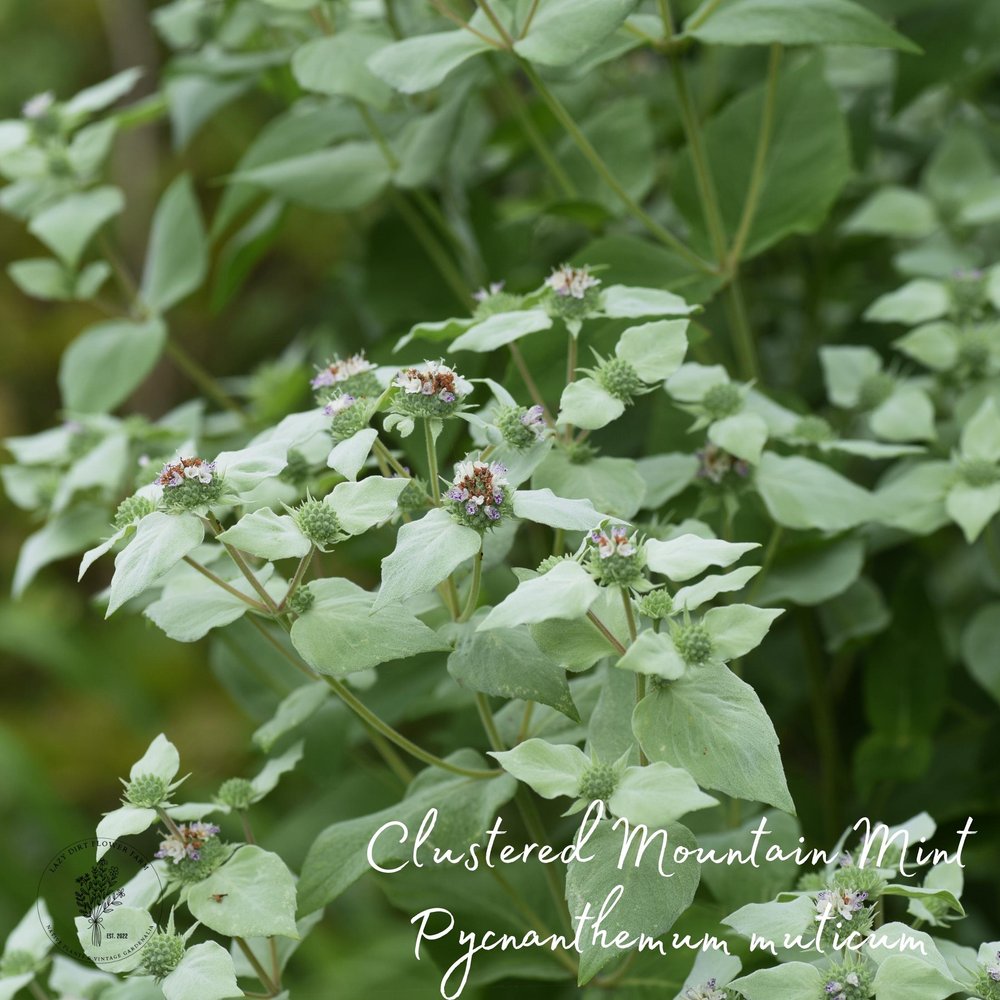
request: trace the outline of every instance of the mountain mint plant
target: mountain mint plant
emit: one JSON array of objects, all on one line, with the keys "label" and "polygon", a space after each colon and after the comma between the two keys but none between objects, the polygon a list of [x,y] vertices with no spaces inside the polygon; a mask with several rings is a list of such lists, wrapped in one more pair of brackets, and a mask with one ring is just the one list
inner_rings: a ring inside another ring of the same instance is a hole
[{"label": "mountain mint plant", "polygon": [[[949,822],[965,815],[962,783],[993,759],[965,748],[968,731],[994,733],[996,706],[964,689],[1000,698],[1000,528],[1000,256],[997,164],[965,68],[996,40],[945,24],[962,88],[917,86],[918,46],[873,9],[907,18],[923,4],[543,0],[407,3],[355,0],[176,0],[152,12],[169,67],[154,98],[132,99],[140,71],[129,69],[68,99],[44,92],[0,126],[0,204],[42,247],[7,270],[25,295],[96,314],[60,361],[61,414],[48,430],[9,438],[2,480],[10,501],[37,521],[13,575],[18,597],[52,564],[72,557],[104,617],[135,614],[176,642],[205,644],[213,676],[255,720],[252,745],[266,757],[255,778],[218,774],[159,734],[94,827],[97,864],[118,840],[143,845],[154,860],[118,900],[103,892],[75,927],[89,967],[54,956],[42,902],[14,928],[0,960],[0,995],[170,1000],[366,994],[332,935],[353,922],[379,941],[379,968],[403,955],[427,996],[665,997],[669,1000],[1000,1000],[1000,943],[973,941],[989,924],[958,849],[909,857],[941,833],[926,813],[885,832],[884,851],[858,841],[852,809],[905,810],[920,779],[936,784]],[[128,207],[109,163],[116,135],[168,116],[178,150],[232,102],[260,94],[273,119],[202,183],[180,173],[160,196],[136,274],[111,225]],[[229,315],[290,217],[304,242],[301,277],[330,291],[315,310],[259,311],[282,354],[246,376],[217,379],[184,346],[186,325],[200,302],[212,337],[235,346]],[[199,392],[173,409],[144,389],[171,363]],[[338,972],[318,986],[309,964],[327,950]],[[280,822],[257,823],[280,782]],[[841,838],[821,859],[805,848]]]}]

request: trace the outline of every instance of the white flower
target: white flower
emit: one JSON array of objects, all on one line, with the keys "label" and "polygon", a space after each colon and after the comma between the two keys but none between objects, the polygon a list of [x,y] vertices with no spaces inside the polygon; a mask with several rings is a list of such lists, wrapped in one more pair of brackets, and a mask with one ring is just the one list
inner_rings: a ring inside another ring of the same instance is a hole
[{"label": "white flower", "polygon": [[835,912],[845,920],[849,921],[853,919],[854,914],[863,909],[868,896],[867,891],[825,890],[818,894],[816,902],[817,914],[817,919],[824,918],[829,919]]},{"label": "white flower", "polygon": [[559,296],[577,299],[583,299],[590,288],[597,286],[601,283],[599,279],[593,276],[586,267],[578,268],[565,264],[555,270],[546,280],[545,284]]},{"label": "white flower", "polygon": [[29,99],[22,107],[22,114],[25,119],[32,120],[36,120],[42,118],[52,107],[55,103],[55,95],[51,90],[38,94]]}]

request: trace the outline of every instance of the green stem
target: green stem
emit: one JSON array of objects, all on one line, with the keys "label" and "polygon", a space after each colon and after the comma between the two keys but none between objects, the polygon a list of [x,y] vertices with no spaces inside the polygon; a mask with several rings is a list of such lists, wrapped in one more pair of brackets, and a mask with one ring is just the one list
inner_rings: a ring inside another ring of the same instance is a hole
[{"label": "green stem", "polygon": [[503,49],[503,45],[495,39],[478,30],[470,24],[463,18],[450,9],[443,0],[430,0],[432,6],[440,13],[455,24],[471,33],[487,44],[494,48]]},{"label": "green stem", "polygon": [[267,939],[271,966],[271,975],[277,990],[280,991],[282,987],[282,981],[281,966],[275,937],[272,936]]},{"label": "green stem", "polygon": [[531,7],[530,7],[520,31],[520,38],[524,38],[529,30],[530,28],[539,5],[539,0],[532,0]]},{"label": "green stem", "polygon": [[491,748],[496,751],[502,751],[506,749],[505,745],[494,720],[487,696],[481,692],[476,692],[476,706]]},{"label": "green stem", "polygon": [[261,603],[244,594],[219,577],[204,566],[188,556],[184,556],[183,560],[189,565],[224,590],[259,612],[267,613],[268,609]]},{"label": "green stem", "polygon": [[762,190],[767,158],[773,133],[778,79],[783,50],[781,45],[773,44],[770,49],[769,61],[764,103],[751,175],[738,228],[728,255],[728,269],[734,273],[738,267],[756,214]]},{"label": "green stem", "polygon": [[408,479],[413,477],[411,475],[391,453],[385,444],[377,437],[374,442],[374,449],[378,455],[382,457],[387,464],[400,476]]},{"label": "green stem", "polygon": [[535,701],[525,701],[525,706],[521,721],[516,738],[516,743],[521,743],[526,739],[535,705]]},{"label": "green stem", "polygon": [[214,377],[179,344],[168,336],[165,345],[166,353],[182,372],[207,396],[212,399],[221,407],[237,414],[245,419],[245,414],[241,408],[222,388]]},{"label": "green stem", "polygon": [[726,290],[726,306],[734,342],[734,350],[740,365],[741,375],[747,380],[759,377],[759,367],[754,339],[747,314],[740,281],[737,276],[733,275]]},{"label": "green stem", "polygon": [[627,192],[576,123],[572,116],[529,63],[522,60],[520,65],[539,94],[594,170],[621,201],[629,213],[662,243],[671,248],[695,267],[707,273],[715,273],[713,268],[672,233],[653,219]]},{"label": "green stem", "polygon": [[455,765],[425,750],[397,731],[367,707],[340,680],[324,675],[319,675],[275,638],[262,623],[251,620],[266,640],[291,664],[314,680],[323,679],[344,703],[367,725],[385,737],[388,741],[424,763],[461,776],[479,779],[494,778],[505,772],[498,770],[469,769]]},{"label": "green stem", "polygon": [[670,8],[669,0],[658,0],[660,15],[663,22],[666,41],[671,41],[675,33],[675,27]]},{"label": "green stem", "polygon": [[40,984],[36,980],[32,980],[29,985],[29,988],[33,996],[38,1000],[50,1000],[49,996]]},{"label": "green stem", "polygon": [[520,348],[516,343],[512,342],[508,346],[513,361],[534,403],[542,407],[545,420],[550,426],[554,423],[553,418],[538,387],[531,374]]},{"label": "green stem", "polygon": [[[631,596],[627,588],[622,587],[620,591],[628,625],[631,643],[635,643],[637,636],[637,626]],[[637,706],[645,698],[646,692],[646,676],[637,670],[635,676],[635,701]],[[647,766],[648,759],[640,744],[639,749],[639,760],[640,766]]]},{"label": "green stem", "polygon": [[720,5],[723,0],[709,0],[700,10],[695,13],[690,22],[685,26],[685,30],[689,32],[698,28],[711,16]]},{"label": "green stem", "polygon": [[513,49],[514,40],[505,27],[500,19],[493,10],[489,0],[476,0],[477,5],[491,23],[505,44],[506,48]]},{"label": "green stem", "polygon": [[625,612],[629,631],[630,639],[633,644],[637,640],[637,627],[630,593],[626,587],[622,587],[620,591]]},{"label": "green stem", "polygon": [[240,811],[239,814],[244,833],[244,836],[247,844],[255,844],[255,839],[249,821],[249,819],[245,811]]},{"label": "green stem", "polygon": [[624,655],[626,648],[614,635],[597,615],[592,611],[588,610],[587,615],[588,619],[593,623],[607,640],[616,650],[620,655]]},{"label": "green stem", "polygon": [[784,528],[778,524],[774,524],[769,537],[762,562],[761,568],[747,592],[746,599],[747,603],[753,603],[753,600],[760,588],[772,566],[783,538]]},{"label": "green stem", "polygon": [[155,811],[170,833],[179,840],[184,839],[177,825],[162,806],[158,806]]},{"label": "green stem", "polygon": [[687,140],[703,214],[717,264],[722,268],[726,253],[726,238],[714,182],[711,173],[701,131],[683,67],[677,58],[671,57],[670,62],[682,123]]},{"label": "green stem", "polygon": [[575,185],[560,163],[532,118],[521,96],[491,56],[489,62],[499,87],[507,102],[513,110],[523,131],[551,176],[567,198],[576,199],[578,195]]},{"label": "green stem", "polygon": [[312,560],[315,550],[311,545],[309,551],[300,560],[284,597],[277,607],[278,612],[283,612],[286,608],[289,601],[299,588]]},{"label": "green stem", "polygon": [[483,551],[481,547],[474,558],[472,579],[467,599],[463,610],[458,618],[459,623],[467,621],[475,611],[478,601],[481,583],[483,556]]},{"label": "green stem", "polygon": [[[223,540],[221,543],[249,583],[261,598],[267,610],[273,615],[277,617],[279,613],[278,606],[246,561],[240,551]],[[221,524],[213,513],[209,513],[208,518],[216,537],[224,530]]]},{"label": "green stem", "polygon": [[268,990],[268,995],[272,997],[276,996],[280,991],[268,974],[246,941],[241,937],[234,937],[233,939],[245,956],[265,990]]},{"label": "green stem", "polygon": [[441,496],[437,458],[436,446],[431,426],[431,419],[427,417],[423,420],[429,479],[432,499],[436,507],[440,506]]},{"label": "green stem", "polygon": [[412,780],[413,774],[393,746],[381,733],[369,726],[365,726],[370,738],[377,751],[390,769],[406,788]]}]

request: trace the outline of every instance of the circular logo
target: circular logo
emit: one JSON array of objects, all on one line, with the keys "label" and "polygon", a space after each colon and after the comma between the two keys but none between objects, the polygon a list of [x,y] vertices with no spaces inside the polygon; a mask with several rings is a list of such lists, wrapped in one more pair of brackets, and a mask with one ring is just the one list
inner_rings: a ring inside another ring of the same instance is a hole
[{"label": "circular logo", "polygon": [[79,961],[92,963],[108,971],[128,971],[138,963],[138,953],[158,928],[162,885],[159,875],[149,859],[127,842],[91,837],[70,845],[58,853],[45,868],[39,881],[37,914],[46,934],[61,951]]}]

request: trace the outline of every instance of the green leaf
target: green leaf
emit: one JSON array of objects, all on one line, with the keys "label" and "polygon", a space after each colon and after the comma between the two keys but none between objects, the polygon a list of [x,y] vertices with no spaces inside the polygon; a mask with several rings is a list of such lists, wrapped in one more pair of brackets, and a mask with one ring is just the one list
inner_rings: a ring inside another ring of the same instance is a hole
[{"label": "green leaf", "polygon": [[761,570],[758,566],[741,567],[729,573],[709,575],[693,585],[681,588],[673,596],[673,608],[678,611],[682,610],[693,611],[712,600],[720,594],[733,592],[741,589]]},{"label": "green leaf", "polygon": [[516,589],[490,612],[478,627],[479,631],[507,628],[559,618],[570,619],[583,617],[600,594],[600,588],[585,569],[575,561],[565,559],[545,574],[521,582]]},{"label": "green leaf", "polygon": [[711,422],[707,432],[709,440],[725,451],[752,464],[758,464],[769,433],[767,424],[761,416],[752,412],[745,411]]},{"label": "green leaf", "polygon": [[618,668],[650,676],[655,676],[668,680],[676,680],[688,669],[667,632],[658,633],[648,630],[641,633],[635,641],[629,645],[625,653],[617,662]]},{"label": "green leaf", "polygon": [[309,583],[315,602],[292,626],[291,637],[294,646],[307,662],[322,674],[339,677],[371,668],[381,663],[422,653],[450,648],[435,632],[395,603],[373,609],[374,596],[344,578],[330,578]]},{"label": "green leaf", "polygon": [[551,328],[553,321],[543,308],[498,313],[468,327],[449,347],[450,351],[465,350],[485,353],[515,341],[529,334]]},{"label": "green leaf", "polygon": [[510,751],[490,752],[490,756],[497,760],[501,767],[519,781],[529,785],[540,796],[547,799],[562,797],[577,798],[584,774],[591,766],[591,761],[580,749],[571,744],[553,744],[541,739],[530,739],[522,742]]},{"label": "green leaf", "polygon": [[805,942],[815,938],[816,925],[815,921],[816,911],[814,900],[809,895],[795,895],[792,899],[747,904],[723,919],[723,924],[731,927],[745,937],[752,940],[754,935],[771,942],[782,948],[786,935],[793,939],[801,933]]},{"label": "green leaf", "polygon": [[280,936],[298,938],[295,921],[296,901],[296,886],[291,872],[280,857],[255,845],[244,845],[209,877],[192,885],[188,890],[187,903],[192,915],[208,928],[226,936],[245,937]]},{"label": "green leaf", "polygon": [[759,970],[746,977],[734,981],[729,985],[748,1000],[815,1000],[823,995],[824,978],[816,967],[802,962],[789,962],[773,968]]},{"label": "green leaf", "polygon": [[951,298],[947,288],[941,281],[920,278],[911,281],[895,291],[882,295],[872,303],[864,313],[864,318],[870,322],[907,324],[911,326],[941,318],[947,313],[951,305]]},{"label": "green leaf", "polygon": [[862,576],[843,593],[825,603],[820,609],[820,617],[827,640],[826,646],[829,651],[836,652],[852,640],[874,635],[886,628],[891,621],[891,616],[881,592],[876,585]]},{"label": "green leaf", "polygon": [[447,663],[448,671],[461,686],[491,695],[511,699],[521,699],[551,706],[575,721],[581,720],[571,697],[564,669],[541,650],[525,627],[478,632],[473,630],[463,631]]},{"label": "green leaf", "polygon": [[294,769],[303,756],[303,742],[299,741],[279,756],[269,759],[262,769],[251,781],[253,792],[253,802],[259,801],[276,788],[280,778]]},{"label": "green leaf", "polygon": [[167,328],[156,318],[141,322],[125,320],[105,322],[87,329],[69,345],[60,360],[59,383],[65,409],[80,413],[109,413],[127,399],[152,371],[161,355],[167,339]]},{"label": "green leaf", "polygon": [[345,440],[338,442],[329,453],[327,460],[327,465],[348,479],[353,481],[367,460],[378,434],[377,430],[373,428],[364,428]]},{"label": "green leaf", "polygon": [[44,300],[66,301],[75,297],[76,284],[73,274],[58,261],[46,258],[33,258],[13,262],[6,268],[10,277],[25,295]]},{"label": "green leaf", "polygon": [[[421,772],[411,784],[403,800],[379,812],[333,824],[320,833],[310,848],[303,865],[299,887],[299,909],[302,914],[310,913],[334,899],[368,870],[367,849],[374,833],[386,823],[403,822],[413,837],[429,809],[438,809],[439,819],[424,846],[424,851],[437,848],[463,852],[481,837],[499,808],[512,798],[517,788],[516,780],[506,775],[487,780],[466,778],[432,766]],[[413,850],[400,843],[399,829],[393,829],[372,844],[372,858],[381,866],[390,867],[390,859],[407,859]],[[450,763],[468,768],[483,768],[484,760],[472,750],[462,750],[447,758]]]},{"label": "green leaf", "polygon": [[928,236],[937,229],[939,225],[933,203],[924,195],[906,188],[887,186],[878,190],[861,204],[842,225],[845,233],[876,235],[910,239]]},{"label": "green leaf", "polygon": [[739,0],[715,12],[696,28],[685,33],[707,44],[745,45],[777,43],[787,45],[829,45],[862,46],[896,49],[911,53],[920,53],[920,48],[900,34],[864,7],[849,0]]},{"label": "green leaf", "polygon": [[929,534],[948,522],[949,516],[945,508],[944,499],[954,479],[954,469],[949,461],[929,461],[909,465],[880,485],[876,495],[879,520],[885,524],[918,534]]},{"label": "green leaf", "polygon": [[206,275],[208,266],[208,249],[199,207],[190,177],[185,174],[177,178],[162,196],[154,215],[143,275],[141,293],[146,305],[154,312],[163,313],[198,288]]},{"label": "green leaf", "polygon": [[155,809],[140,807],[126,804],[105,814],[97,824],[96,835],[98,841],[106,842],[107,846],[99,845],[97,849],[97,861],[108,850],[114,841],[127,836],[133,836],[143,833],[156,823],[159,817]]},{"label": "green leaf", "polygon": [[[679,847],[695,850],[696,839],[683,825],[671,825],[666,832],[669,844],[660,864],[662,836],[656,836],[640,856],[638,839],[626,851],[624,823],[613,824],[606,821],[598,825],[585,845],[584,856],[591,857],[587,862],[573,861],[568,865],[566,880],[566,900],[575,922],[587,911],[593,920],[621,885],[621,900],[606,915],[601,925],[605,936],[581,934],[581,951],[578,982],[586,983],[615,957],[627,949],[603,945],[603,941],[614,941],[622,932],[631,940],[642,934],[655,938],[667,931],[692,903],[701,875],[698,864],[692,858],[679,865],[673,860],[673,852]],[[624,853],[622,868],[618,868],[620,855]]]},{"label": "green leaf", "polygon": [[820,347],[819,355],[828,397],[835,406],[846,408],[852,408],[859,405],[862,386],[866,380],[879,374],[883,368],[879,354],[869,347],[838,346],[838,347]]},{"label": "green leaf", "polygon": [[[837,96],[825,80],[820,60],[813,59],[782,74],[777,87],[773,136],[767,155],[758,206],[742,258],[751,258],[789,234],[812,232],[820,226],[851,172],[850,153],[846,127]],[[744,92],[709,121],[703,133],[718,195],[725,232],[731,241],[737,230],[751,178],[758,135],[764,109],[763,86]],[[708,247],[701,202],[687,150],[678,163],[672,192],[678,205],[703,244]]]},{"label": "green leaf", "polygon": [[787,550],[779,555],[755,592],[755,599],[766,605],[782,601],[805,606],[817,606],[843,593],[858,579],[864,564],[865,550],[864,544],[860,539],[848,538],[829,543],[813,544]]},{"label": "green leaf", "polygon": [[993,398],[989,397],[981,405],[975,413],[966,423],[962,430],[960,441],[960,448],[964,458],[981,460],[993,463],[1000,461],[1000,413]]},{"label": "green leaf", "polygon": [[129,600],[141,594],[156,583],[188,553],[203,542],[204,526],[198,517],[186,514],[170,514],[154,511],[140,521],[132,541],[116,556],[114,573],[111,583],[107,618]]},{"label": "green leaf", "polygon": [[525,60],[552,66],[570,66],[577,62],[596,46],[602,43],[618,29],[637,5],[637,0],[548,0],[539,9],[526,36],[515,43],[514,50]]},{"label": "green leaf", "polygon": [[147,910],[122,905],[114,908],[104,915],[102,922],[102,934],[99,945],[94,945],[92,928],[87,917],[79,916],[74,918],[78,938],[83,951],[92,962],[103,971],[118,974],[130,972],[142,962],[142,943],[148,940],[155,931],[155,921]]},{"label": "green leaf", "polygon": [[595,507],[611,516],[628,520],[633,517],[643,502],[646,484],[638,472],[636,463],[630,459],[601,456],[581,464],[574,464],[563,450],[553,450],[533,474],[532,485],[536,488],[549,488],[559,497],[589,499]]},{"label": "green leaf", "polygon": [[920,326],[894,341],[893,346],[927,367],[937,371],[947,371],[958,363],[960,352],[959,329],[953,324],[946,322],[933,322]]},{"label": "green leaf", "polygon": [[687,304],[684,299],[673,293],[661,289],[618,284],[604,287],[601,293],[601,313],[610,318],[638,318],[657,315],[678,316],[686,316],[696,311],[700,307]]},{"label": "green leaf", "polygon": [[302,533],[292,516],[280,515],[270,508],[262,508],[243,516],[235,525],[218,535],[219,539],[245,552],[271,560],[287,558],[300,558],[310,551],[311,543]]},{"label": "green leaf", "polygon": [[869,420],[872,431],[881,438],[892,442],[929,441],[936,437],[933,404],[924,390],[905,385],[896,389],[888,399],[871,412]]},{"label": "green leaf", "polygon": [[772,518],[784,527],[802,530],[811,528],[826,531],[843,531],[874,519],[877,509],[871,494],[826,466],[800,456],[783,457],[769,452],[764,454],[754,477],[756,487]]},{"label": "green leaf", "polygon": [[144,72],[142,68],[133,67],[124,70],[105,80],[82,90],[67,102],[63,110],[70,117],[94,113],[103,110],[131,91]]},{"label": "green leaf", "polygon": [[758,543],[735,543],[717,539],[707,539],[691,533],[686,533],[667,541],[651,540],[645,543],[647,564],[652,571],[663,575],[674,582],[682,582],[697,576],[711,566],[728,567],[748,552],[760,547]]},{"label": "green leaf", "polygon": [[995,653],[1000,647],[1000,603],[992,602],[979,609],[969,622],[962,635],[961,646],[962,658],[969,672],[982,687],[993,696],[996,701],[1000,702],[1000,660]]},{"label": "green leaf", "polygon": [[689,813],[718,805],[718,801],[702,791],[688,772],[661,762],[653,762],[645,767],[628,767],[607,803],[614,815],[626,817],[631,824],[642,824],[651,828],[664,828]]},{"label": "green leaf", "polygon": [[741,658],[759,645],[767,634],[775,619],[783,613],[782,609],[761,608],[745,604],[732,604],[711,609],[703,615],[702,622],[712,639],[713,655],[727,661]]},{"label": "green leaf", "polygon": [[392,96],[392,89],[370,71],[367,65],[368,59],[387,44],[387,39],[381,35],[355,28],[348,28],[332,36],[314,39],[301,46],[292,57],[291,68],[296,79],[303,89],[323,94],[349,97],[381,109],[387,108]]},{"label": "green leaf", "polygon": [[454,570],[480,550],[482,540],[477,531],[456,522],[444,509],[435,508],[418,520],[402,525],[397,534],[396,546],[393,552],[382,560],[382,583],[374,604],[374,610],[379,610],[387,605],[431,590]]},{"label": "green leaf", "polygon": [[971,486],[963,482],[958,482],[951,486],[945,497],[945,507],[949,516],[959,525],[968,543],[972,544],[1000,510],[1000,483],[984,487]]},{"label": "green leaf", "polygon": [[376,76],[404,94],[418,93],[436,87],[453,71],[473,56],[489,51],[493,47],[465,29],[421,35],[388,45],[369,58],[368,67]]},{"label": "green leaf", "polygon": [[919,958],[907,955],[895,955],[886,959],[881,965],[875,977],[873,985],[879,1000],[944,1000],[952,995],[960,988],[958,983],[948,974],[928,964]]},{"label": "green leaf", "polygon": [[732,796],[773,805],[794,814],[794,805],[787,789],[774,728],[754,690],[721,664],[711,664],[687,672],[677,680],[650,694],[637,705],[633,717],[633,731],[650,760],[661,760],[688,770],[700,786],[720,791]]},{"label": "green leaf", "polygon": [[621,335],[615,349],[616,355],[631,364],[646,383],[660,382],[674,373],[684,360],[688,344],[686,331],[689,323],[686,319],[685,320],[656,321],[628,328]]},{"label": "green leaf", "polygon": [[549,489],[516,490],[513,497],[513,507],[515,516],[556,528],[572,531],[586,531],[598,526],[608,516],[596,510],[588,500],[568,499],[557,496]]},{"label": "green leaf", "polygon": [[19,552],[10,591],[14,597],[20,596],[42,568],[67,556],[82,552],[99,539],[108,534],[107,511],[100,506],[79,506],[62,512],[25,540]]},{"label": "green leaf", "polygon": [[[242,617],[248,609],[249,605],[194,570],[190,570],[171,577],[163,589],[159,598],[144,609],[143,614],[170,637],[179,642],[194,642],[205,636],[210,630],[228,625]],[[249,598],[259,600],[255,591],[248,581],[241,577],[229,582],[232,587]],[[258,579],[266,584],[274,567],[267,565],[264,572],[257,570]],[[285,582],[277,581],[277,593],[272,595],[279,601],[287,588]]]},{"label": "green leaf", "polygon": [[637,470],[645,482],[646,486],[643,508],[655,510],[671,499],[684,491],[696,477],[699,466],[698,458],[694,455],[683,453],[670,453],[638,459]]},{"label": "green leaf", "polygon": [[625,403],[613,396],[595,380],[587,376],[573,381],[564,388],[560,400],[557,424],[564,426],[568,424],[589,430],[600,429],[620,417],[625,411]]},{"label": "green leaf", "polygon": [[350,141],[332,148],[304,154],[239,171],[230,177],[230,182],[248,184],[265,189],[289,201],[330,212],[344,212],[359,209],[374,200],[388,184],[391,174],[383,153],[373,141]]},{"label": "green leaf", "polygon": [[359,482],[346,482],[338,484],[324,500],[334,511],[343,530],[352,535],[360,534],[389,518],[397,509],[398,498],[407,485],[406,477],[389,478],[378,476],[370,476]]},{"label": "green leaf", "polygon": [[[542,650],[568,670],[576,671],[584,670],[604,658],[615,654],[616,649],[588,618],[554,619],[529,626],[531,634]],[[594,612],[624,646],[627,641],[628,631],[622,602],[618,593],[609,588],[603,588],[592,608]]]},{"label": "green leaf", "polygon": [[230,954],[215,941],[208,941],[194,946],[186,951],[177,968],[166,976],[160,985],[166,1000],[186,1000],[195,995],[204,1000],[223,1000],[242,995],[237,983],[233,960]]},{"label": "green leaf", "polygon": [[253,742],[263,750],[268,753],[281,737],[299,727],[321,708],[331,698],[331,690],[325,681],[320,680],[303,684],[296,688],[280,702],[272,718],[257,728],[252,736]]},{"label": "green leaf", "polygon": [[30,232],[38,238],[70,268],[75,269],[78,265],[83,253],[90,241],[103,225],[124,209],[124,197],[118,188],[106,186],[69,195],[44,210],[33,218],[28,228]]}]

